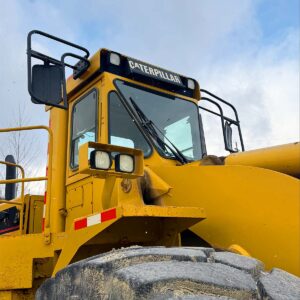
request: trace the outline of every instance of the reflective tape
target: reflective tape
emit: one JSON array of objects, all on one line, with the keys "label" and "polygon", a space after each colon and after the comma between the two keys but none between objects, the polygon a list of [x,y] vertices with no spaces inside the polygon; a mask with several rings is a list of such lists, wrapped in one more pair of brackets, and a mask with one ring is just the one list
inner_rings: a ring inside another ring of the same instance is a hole
[{"label": "reflective tape", "polygon": [[113,209],[107,210],[101,213],[100,213],[79,219],[75,221],[74,222],[74,230],[77,230],[91,226],[105,222],[116,218],[116,210],[114,207]]},{"label": "reflective tape", "polygon": [[42,232],[44,232],[45,225],[46,209],[46,203],[47,195],[47,191],[45,191],[44,196],[43,212],[42,221]]}]

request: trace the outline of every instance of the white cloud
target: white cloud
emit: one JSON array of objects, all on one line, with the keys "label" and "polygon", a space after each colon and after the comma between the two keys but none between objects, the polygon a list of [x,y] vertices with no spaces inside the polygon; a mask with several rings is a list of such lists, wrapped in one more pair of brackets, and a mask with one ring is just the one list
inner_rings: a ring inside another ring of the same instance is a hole
[{"label": "white cloud", "polygon": [[[94,51],[100,47],[106,47],[196,78],[202,87],[209,89],[232,101],[239,111],[246,143],[249,148],[287,142],[299,139],[299,30],[288,30],[285,37],[271,44],[261,47],[262,35],[260,25],[256,19],[255,9],[256,1],[245,0],[241,1],[232,0],[224,1],[166,1],[98,1],[94,0],[83,2],[78,0],[58,2],[34,1],[17,1],[11,0],[2,5],[0,12],[1,65],[0,80],[0,127],[10,125],[12,115],[20,103],[25,103],[31,116],[31,123],[48,124],[48,117],[42,106],[32,105],[27,92],[26,57],[26,33],[33,29],[40,29],[78,43]],[[45,44],[46,51],[55,49],[49,44]]]},{"label": "white cloud", "polygon": [[[175,70],[184,74],[193,75],[199,66],[206,64],[213,60],[213,56],[222,51],[229,34],[235,32],[239,32],[240,23],[247,24],[247,28],[251,26],[255,27],[253,20],[253,5],[249,0],[239,1],[239,5],[235,5],[236,1],[229,1],[200,1],[188,1],[183,5],[182,1],[114,1],[108,2],[103,6],[101,1],[98,6],[98,10],[93,7],[93,11],[99,11],[101,16],[101,11],[107,12],[110,18],[115,20],[109,31],[109,36],[104,37],[105,47],[112,48],[129,55]],[[104,23],[104,28],[108,27]]]},{"label": "white cloud", "polygon": [[290,41],[296,41],[300,34],[296,31],[287,35],[285,39],[275,45],[270,46],[266,49],[262,48],[257,51],[255,55],[248,56],[247,60],[242,57],[238,57],[235,62],[225,63],[211,66],[200,72],[199,77],[202,85],[229,100],[234,104],[240,113],[240,117],[247,148],[252,149],[258,147],[264,147],[284,143],[294,142],[299,140],[299,57],[280,57],[279,53],[289,53],[291,46]]}]

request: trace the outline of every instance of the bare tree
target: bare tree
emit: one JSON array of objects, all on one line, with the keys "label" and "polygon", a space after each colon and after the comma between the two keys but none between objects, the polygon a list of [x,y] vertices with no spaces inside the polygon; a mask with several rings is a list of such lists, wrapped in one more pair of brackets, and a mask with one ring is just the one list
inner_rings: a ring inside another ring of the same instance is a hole
[{"label": "bare tree", "polygon": [[[39,150],[41,145],[38,137],[38,133],[32,134],[25,131],[17,131],[13,132],[7,133],[5,139],[1,139],[0,150],[0,160],[4,160],[7,155],[10,154],[14,156],[16,163],[20,165],[24,168],[26,177],[36,177],[39,171],[38,167],[41,160],[41,154]],[[25,107],[19,106],[17,111],[8,127],[22,127],[27,126],[30,122],[30,117],[27,113]],[[39,184],[35,184],[35,192],[41,192],[43,185]],[[4,186],[0,184],[0,197],[4,197]],[[3,167],[0,171],[0,178],[5,178],[5,170]],[[25,184],[25,191],[30,193],[30,184]],[[17,195],[20,190],[20,183],[17,186]],[[18,178],[20,176],[19,169],[17,171]]]}]

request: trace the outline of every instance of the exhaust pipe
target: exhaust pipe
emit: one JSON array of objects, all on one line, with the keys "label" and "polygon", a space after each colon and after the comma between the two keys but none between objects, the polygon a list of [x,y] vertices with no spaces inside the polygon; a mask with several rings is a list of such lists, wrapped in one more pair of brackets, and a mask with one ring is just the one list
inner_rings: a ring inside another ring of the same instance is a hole
[{"label": "exhaust pipe", "polygon": [[[10,183],[5,185],[5,199],[7,200],[11,200],[15,198],[16,198],[16,183]],[[16,167],[7,165],[6,168],[6,180],[12,179],[16,179],[17,178],[17,174]],[[7,155],[5,159],[5,162],[13,163],[14,164],[16,163],[14,157],[11,155]]]}]

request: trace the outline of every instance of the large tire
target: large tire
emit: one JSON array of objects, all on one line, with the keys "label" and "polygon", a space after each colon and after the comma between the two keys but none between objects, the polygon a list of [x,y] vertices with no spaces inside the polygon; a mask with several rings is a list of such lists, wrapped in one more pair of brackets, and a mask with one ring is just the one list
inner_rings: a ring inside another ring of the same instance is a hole
[{"label": "large tire", "polygon": [[227,252],[216,252],[210,248],[200,248],[192,247],[176,248],[154,247],[130,247],[95,256],[73,264],[62,270],[53,278],[47,280],[37,291],[36,298],[45,300],[50,299],[127,299],[290,299],[300,299],[300,278],[278,269],[274,269],[269,273],[263,271],[263,264],[258,260]]}]

